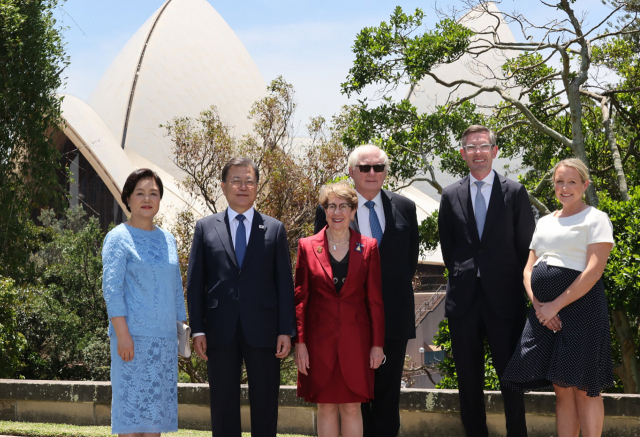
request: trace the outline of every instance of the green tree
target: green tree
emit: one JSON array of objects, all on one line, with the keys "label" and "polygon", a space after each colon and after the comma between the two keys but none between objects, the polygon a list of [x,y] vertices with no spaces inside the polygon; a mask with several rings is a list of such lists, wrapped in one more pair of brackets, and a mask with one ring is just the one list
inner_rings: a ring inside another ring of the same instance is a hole
[{"label": "green tree", "polygon": [[[345,132],[344,142],[351,146],[376,139],[395,162],[390,173],[405,184],[421,179],[442,190],[434,172],[437,159],[441,170],[454,175],[466,174],[467,170],[459,157],[456,140],[469,124],[484,124],[497,130],[501,156],[520,159],[526,171],[521,180],[527,186],[532,203],[542,216],[557,207],[550,185],[550,170],[556,162],[567,157],[577,157],[588,165],[592,182],[587,193],[587,202],[597,207],[603,197],[623,202],[630,201],[629,191],[638,184],[636,143],[640,132],[638,116],[638,14],[640,10],[638,0],[607,1],[610,13],[588,27],[582,14],[575,11],[583,4],[577,0],[561,0],[555,4],[540,3],[548,8],[548,22],[532,23],[523,14],[498,12],[488,3],[472,0],[463,0],[465,7],[486,15],[492,23],[480,32],[470,31],[451,16],[443,18],[431,31],[421,31],[424,14],[420,9],[409,15],[397,7],[388,23],[362,29],[353,46],[355,61],[342,88],[345,94],[361,93],[367,86],[377,86],[382,99],[373,106],[365,99],[350,109],[350,126]],[[622,363],[615,369],[627,392],[640,392],[637,339],[638,313],[619,305],[611,310],[616,342],[628,352],[617,354]],[[419,113],[410,99],[426,77],[458,95],[429,114]],[[439,74],[437,67],[463,58],[480,78],[452,80]],[[508,53],[501,70],[496,71],[481,62],[483,54],[497,51]],[[506,22],[523,33],[518,42],[503,41],[498,30]],[[480,108],[475,103],[476,97],[486,93],[497,95],[501,103]],[[408,97],[396,102],[388,92],[402,85],[409,86]],[[615,72],[620,81],[602,80],[602,71]],[[625,290],[636,294],[630,300],[635,300],[639,291],[629,282]],[[627,246],[623,239],[617,244]],[[618,275],[609,270],[606,275]]]},{"label": "green tree", "polygon": [[22,376],[32,379],[108,380],[110,356],[107,332],[108,321],[106,309],[101,289],[102,268],[101,251],[104,235],[96,218],[87,219],[81,205],[66,211],[64,218],[58,220],[52,210],[43,211],[40,218],[43,224],[40,228],[42,245],[31,258],[35,272],[33,276],[16,288],[16,330],[23,335],[27,343],[23,357],[24,368],[13,377]]},{"label": "green tree", "polygon": [[28,236],[28,224],[31,212],[41,206],[49,204],[61,195],[56,172],[59,166],[59,154],[53,146],[52,136],[56,128],[62,125],[60,113],[60,98],[55,93],[62,83],[61,74],[68,62],[61,37],[52,12],[59,4],[59,0],[1,0],[0,5],[0,130],[0,274],[18,279],[25,275],[24,268],[31,252]]},{"label": "green tree", "polygon": [[629,197],[627,201],[616,200],[604,193],[600,195],[601,199],[600,208],[608,214],[613,224],[616,244],[609,257],[603,277],[615,334],[614,343],[618,347],[614,349],[614,354],[621,364],[614,370],[622,382],[626,393],[636,393],[640,392],[638,385],[640,378],[640,368],[638,364],[638,344],[640,344],[639,318],[640,312],[640,218],[637,213],[640,209],[640,186],[635,186],[629,193]]},{"label": "green tree", "polygon": [[23,334],[18,331],[18,327],[16,323],[16,308],[18,301],[18,294],[16,290],[14,281],[10,279],[0,277],[0,378],[10,378],[19,373],[24,366],[21,358],[26,345],[26,341]]}]

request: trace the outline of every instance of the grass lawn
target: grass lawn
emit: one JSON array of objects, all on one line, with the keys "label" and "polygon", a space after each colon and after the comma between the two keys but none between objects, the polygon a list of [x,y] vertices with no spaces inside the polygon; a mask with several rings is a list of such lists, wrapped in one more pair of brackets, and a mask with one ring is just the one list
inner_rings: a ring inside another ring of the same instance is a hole
[{"label": "grass lawn", "polygon": [[[61,424],[35,423],[4,421],[0,421],[0,435],[39,437],[107,437],[111,436],[111,429],[107,426],[80,426]],[[211,437],[211,431],[185,430],[182,429],[177,432],[162,435],[170,437]],[[277,434],[281,437],[305,437],[299,435]],[[251,433],[242,433],[243,437],[250,437]]]}]

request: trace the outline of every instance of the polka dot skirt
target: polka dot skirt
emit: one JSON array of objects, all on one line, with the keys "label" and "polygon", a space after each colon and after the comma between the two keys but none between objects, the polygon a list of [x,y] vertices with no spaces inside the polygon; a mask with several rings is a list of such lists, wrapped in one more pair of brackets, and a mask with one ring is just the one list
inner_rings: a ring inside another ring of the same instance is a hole
[{"label": "polka dot skirt", "polygon": [[[598,396],[603,389],[614,385],[611,351],[609,318],[605,292],[600,279],[586,295],[562,309],[559,313],[563,328],[556,333],[539,322],[535,314],[535,309],[531,308],[519,343],[501,380],[502,384],[516,391],[541,390],[553,389],[552,383],[562,387],[576,387],[592,397]],[[564,292],[580,273],[579,271],[547,265],[544,261],[533,268],[531,283],[534,296],[541,302],[549,302]]]}]

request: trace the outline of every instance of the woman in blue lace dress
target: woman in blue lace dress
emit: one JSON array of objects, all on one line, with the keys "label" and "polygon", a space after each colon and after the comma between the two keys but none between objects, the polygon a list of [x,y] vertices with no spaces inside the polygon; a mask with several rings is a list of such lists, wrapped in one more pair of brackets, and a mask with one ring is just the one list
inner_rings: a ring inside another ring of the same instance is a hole
[{"label": "woman in blue lace dress", "polygon": [[186,321],[184,298],[175,240],[172,234],[154,225],[153,220],[158,211],[163,192],[162,182],[156,173],[148,169],[138,169],[129,176],[123,188],[122,199],[131,214],[129,221],[118,226],[106,235],[103,247],[103,292],[110,321],[109,334],[111,340],[112,432],[121,436],[139,434],[150,435],[176,431],[178,426],[177,388],[178,360],[176,321]]}]

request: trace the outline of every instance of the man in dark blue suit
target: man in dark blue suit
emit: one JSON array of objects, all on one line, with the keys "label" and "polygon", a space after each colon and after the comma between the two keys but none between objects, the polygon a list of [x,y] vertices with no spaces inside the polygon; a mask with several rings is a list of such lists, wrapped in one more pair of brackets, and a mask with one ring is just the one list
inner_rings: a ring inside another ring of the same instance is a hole
[{"label": "man in dark blue suit", "polygon": [[223,169],[221,186],[229,206],[225,211],[197,221],[188,267],[187,298],[195,352],[201,358],[208,362],[212,432],[215,437],[241,437],[240,408],[240,388],[241,366],[244,359],[248,377],[252,435],[260,437],[276,437],[279,387],[280,381],[280,360],[288,355],[291,347],[291,337],[295,335],[295,314],[294,291],[289,252],[285,230],[282,223],[268,216],[260,214],[253,208],[259,176],[258,167],[248,158],[237,157],[230,160]]},{"label": "man in dark blue suit", "polygon": [[[442,256],[449,273],[445,306],[445,314],[449,321],[453,355],[458,376],[461,417],[467,436],[488,436],[483,393],[484,383],[484,339],[488,339],[495,369],[500,377],[514,351],[525,324],[526,309],[523,273],[529,254],[529,247],[535,226],[533,214],[526,190],[522,185],[496,173],[492,168],[492,161],[497,156],[496,135],[485,126],[473,125],[462,134],[460,152],[470,170],[469,175],[443,190],[439,213],[439,227]],[[527,436],[523,395],[511,391],[503,387],[502,392],[506,418],[507,436],[512,437]]]}]

